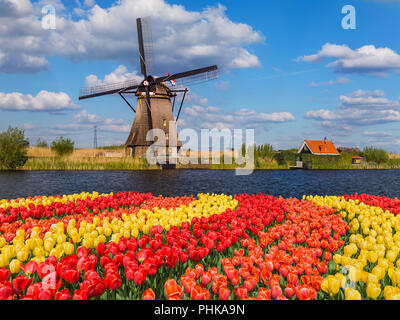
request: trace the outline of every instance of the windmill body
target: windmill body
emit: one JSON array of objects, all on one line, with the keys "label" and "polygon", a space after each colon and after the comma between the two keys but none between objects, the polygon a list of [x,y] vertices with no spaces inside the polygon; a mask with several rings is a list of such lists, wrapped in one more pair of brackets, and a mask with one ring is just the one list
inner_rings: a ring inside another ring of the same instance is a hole
[{"label": "windmill body", "polygon": [[[178,73],[157,78],[148,74],[152,53],[152,49],[151,30],[148,21],[137,18],[137,25],[139,48],[139,56],[141,68],[141,72],[145,79],[140,83],[133,80],[114,84],[82,88],[80,94],[79,100],[115,94],[119,94],[121,97],[135,113],[135,118],[129,135],[125,145],[128,154],[138,158],[146,158],[149,147],[153,145],[157,147],[157,152],[162,152],[156,156],[165,154],[168,162],[173,149],[179,150],[182,145],[178,138],[176,124],[179,118],[186,95],[188,90],[185,86],[212,80],[218,78],[217,67],[216,65],[204,68]],[[183,93],[178,113],[176,117],[174,115],[174,110],[176,99],[179,93]],[[160,140],[151,134],[153,129],[163,130],[165,141]],[[134,95],[137,99],[136,109],[131,105],[125,95]],[[147,41],[143,40],[145,35]],[[176,85],[179,80],[179,86]]]},{"label": "windmill body", "polygon": [[161,129],[165,134],[166,142],[164,151],[167,156],[172,152],[171,148],[177,148],[178,151],[181,148],[182,144],[179,140],[176,133],[177,131],[175,120],[172,109],[172,104],[171,100],[175,95],[165,84],[157,84],[152,92],[150,99],[151,111],[148,107],[146,94],[139,91],[136,93],[137,99],[137,105],[135,119],[128,138],[125,145],[128,153],[135,157],[142,158],[146,157],[147,148],[152,144],[157,145],[157,141],[148,134],[149,131],[153,129]]}]

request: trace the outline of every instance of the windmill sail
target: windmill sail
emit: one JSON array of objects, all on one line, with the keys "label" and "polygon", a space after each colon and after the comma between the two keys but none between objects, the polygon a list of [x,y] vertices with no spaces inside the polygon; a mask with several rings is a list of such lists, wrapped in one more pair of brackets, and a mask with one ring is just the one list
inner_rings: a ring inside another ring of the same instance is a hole
[{"label": "windmill sail", "polygon": [[95,86],[91,86],[85,87],[80,89],[80,93],[79,100],[82,100],[95,97],[113,94],[130,90],[133,90],[139,87],[139,83],[135,80],[130,80],[128,81],[111,84]]},{"label": "windmill sail", "polygon": [[150,17],[145,17],[147,18],[141,18],[142,29],[143,47],[145,59],[146,69],[148,75],[154,74],[155,72],[154,51],[153,41],[153,37],[151,25],[151,21]]},{"label": "windmill sail", "polygon": [[203,83],[218,79],[219,75],[218,70],[212,70],[214,71],[210,71],[203,73],[190,76],[181,79],[173,80],[175,84],[170,83],[172,82],[164,82],[167,86],[172,87],[176,87],[176,89],[182,88],[186,88],[186,87]]}]

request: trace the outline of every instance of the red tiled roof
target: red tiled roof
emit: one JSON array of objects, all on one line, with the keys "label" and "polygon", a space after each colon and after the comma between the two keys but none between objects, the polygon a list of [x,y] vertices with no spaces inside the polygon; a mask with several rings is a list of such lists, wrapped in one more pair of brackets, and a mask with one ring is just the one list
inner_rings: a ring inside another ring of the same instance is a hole
[{"label": "red tiled roof", "polygon": [[339,152],[331,141],[327,141],[325,144],[325,141],[309,140],[305,140],[305,142],[311,151],[315,154],[326,154],[339,155]]}]

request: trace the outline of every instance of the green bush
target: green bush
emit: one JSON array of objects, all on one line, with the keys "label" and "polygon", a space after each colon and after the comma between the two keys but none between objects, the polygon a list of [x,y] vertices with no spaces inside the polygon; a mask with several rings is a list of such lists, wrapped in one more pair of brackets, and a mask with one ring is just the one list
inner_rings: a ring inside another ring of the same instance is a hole
[{"label": "green bush", "polygon": [[60,137],[60,138],[52,142],[51,147],[52,150],[56,152],[58,156],[63,156],[68,155],[73,153],[74,149],[74,142],[69,139],[70,138],[65,139],[62,137]]},{"label": "green bush", "polygon": [[289,150],[284,150],[279,152],[274,155],[275,160],[277,161],[279,165],[294,165],[296,161],[299,156],[297,153],[297,150],[291,150],[293,149]]},{"label": "green bush", "polygon": [[38,139],[36,145],[36,147],[44,148],[48,148],[49,147],[47,142],[44,140]]},{"label": "green bush", "polygon": [[371,147],[365,147],[363,150],[363,155],[367,162],[373,162],[378,164],[387,163],[389,160],[389,156],[387,152],[385,150],[377,148]]},{"label": "green bush", "polygon": [[265,145],[260,145],[256,146],[255,151],[255,158],[269,159],[273,159],[275,153],[273,149],[272,145],[268,144],[263,144]]},{"label": "green bush", "polygon": [[311,167],[314,169],[352,169],[352,156],[347,153],[342,153],[339,155],[324,155],[302,154],[301,156],[304,163],[307,167]]},{"label": "green bush", "polygon": [[389,159],[388,162],[389,167],[392,168],[400,168],[400,159]]},{"label": "green bush", "polygon": [[12,170],[24,166],[28,159],[27,154],[27,150],[29,146],[29,142],[27,140],[24,135],[24,131],[16,128],[9,127],[7,131],[0,133],[0,169]]}]

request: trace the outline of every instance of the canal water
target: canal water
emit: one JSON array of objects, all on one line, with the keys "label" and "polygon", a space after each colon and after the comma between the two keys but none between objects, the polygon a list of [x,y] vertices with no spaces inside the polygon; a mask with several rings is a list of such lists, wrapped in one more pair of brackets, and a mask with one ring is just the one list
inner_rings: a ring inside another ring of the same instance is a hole
[{"label": "canal water", "polygon": [[213,170],[166,170],[164,171],[33,171],[0,172],[0,199],[10,199],[38,195],[58,195],[78,193],[85,191],[91,192],[96,191],[103,193],[123,191],[151,192],[155,195],[173,196],[194,195],[201,193],[214,193],[237,194],[243,193],[254,194],[260,193],[286,197],[302,197],[302,195],[340,195],[358,192],[400,198],[400,170],[360,170],[288,171],[256,171],[250,176],[236,176],[235,171]]}]

